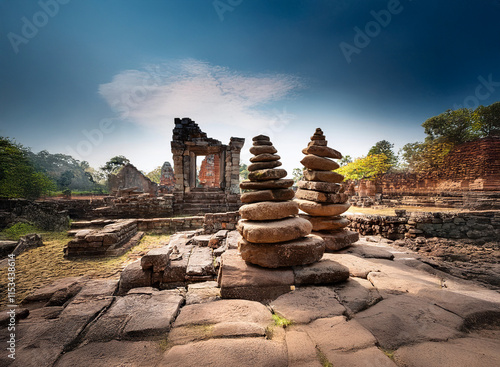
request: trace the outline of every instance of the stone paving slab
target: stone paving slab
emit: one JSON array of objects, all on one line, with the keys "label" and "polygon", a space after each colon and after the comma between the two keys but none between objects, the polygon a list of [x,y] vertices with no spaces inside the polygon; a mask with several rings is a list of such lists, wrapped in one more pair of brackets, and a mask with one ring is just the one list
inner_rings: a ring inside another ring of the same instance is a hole
[{"label": "stone paving slab", "polygon": [[402,347],[395,352],[394,359],[399,366],[425,367],[431,367],[435,366],[443,367],[500,366],[500,356],[499,339],[489,339],[471,336],[470,337],[454,339],[446,342],[426,342],[415,345],[407,346]]},{"label": "stone paving slab", "polygon": [[186,296],[186,305],[194,304],[211,302],[220,299],[220,289],[216,281],[206,281],[208,282],[196,283],[188,285],[188,290]]},{"label": "stone paving slab", "polygon": [[360,278],[355,278],[353,277],[335,287],[335,291],[342,305],[347,308],[350,312],[355,313],[359,312],[372,306],[383,299],[377,289],[367,280]]},{"label": "stone paving slab", "polygon": [[288,361],[285,344],[279,343],[261,338],[240,338],[238,339],[215,339],[183,345],[175,346],[165,353],[165,356],[157,367],[173,367],[213,366],[222,367],[249,366],[270,367],[287,367]]},{"label": "stone paving slab", "polygon": [[61,356],[61,357],[53,367],[73,367],[77,366],[94,367],[123,367],[128,366],[155,367],[162,358],[162,352],[158,342],[144,341],[130,342],[132,341],[111,341],[104,343],[91,343]]},{"label": "stone paving slab", "polygon": [[293,330],[291,330],[286,332],[285,338],[288,355],[288,367],[321,367],[322,363],[320,362],[316,346],[309,337],[306,332],[304,332]]},{"label": "stone paving slab", "polygon": [[342,315],[346,310],[337,299],[337,296],[334,291],[326,287],[306,287],[304,288],[298,288],[294,291],[279,297],[270,304],[270,306],[276,314],[292,321],[297,324],[306,324],[316,319]]},{"label": "stone paving slab", "polygon": [[427,301],[412,295],[399,295],[384,300],[366,310],[361,312],[356,315],[356,320],[367,329],[376,337],[378,342],[383,348],[393,350],[403,345],[421,342],[430,340],[437,341],[442,341],[458,337],[462,335],[460,331],[464,323],[464,319],[454,314],[434,305]]}]

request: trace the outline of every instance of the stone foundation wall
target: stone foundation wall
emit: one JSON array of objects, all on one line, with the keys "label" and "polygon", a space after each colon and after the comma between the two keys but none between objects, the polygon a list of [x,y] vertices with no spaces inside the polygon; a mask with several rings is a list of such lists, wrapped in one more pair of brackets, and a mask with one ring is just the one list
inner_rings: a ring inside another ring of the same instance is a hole
[{"label": "stone foundation wall", "polygon": [[349,214],[345,216],[352,221],[349,227],[363,235],[378,235],[392,240],[405,238],[426,237],[435,237],[455,239],[466,239],[479,244],[491,241],[499,241],[500,237],[500,211],[471,211],[473,212],[450,213],[437,212],[437,213],[422,212],[402,213],[398,216],[391,216],[369,215]]},{"label": "stone foundation wall", "polygon": [[122,254],[132,246],[124,246],[128,242],[138,233],[137,230],[138,229],[137,220],[131,219],[126,220],[120,220],[105,226],[101,229],[84,229],[76,232],[74,239],[68,242],[64,250],[65,257],[101,256],[116,256]]},{"label": "stone foundation wall", "polygon": [[205,234],[214,233],[220,230],[232,230],[236,229],[236,225],[239,219],[240,219],[239,212],[229,212],[225,213],[214,213],[206,214],[204,218],[203,229]]},{"label": "stone foundation wall", "polygon": [[142,231],[146,231],[158,234],[163,233],[172,233],[176,232],[181,231],[193,230],[202,228],[204,225],[204,216],[193,216],[191,217],[165,218],[144,219],[140,219],[137,221],[138,225],[138,229]]},{"label": "stone foundation wall", "polygon": [[117,197],[109,201],[107,206],[94,209],[91,214],[92,217],[113,218],[147,218],[170,217],[174,215],[173,206],[174,196],[170,194],[156,197],[133,196],[129,197]]}]

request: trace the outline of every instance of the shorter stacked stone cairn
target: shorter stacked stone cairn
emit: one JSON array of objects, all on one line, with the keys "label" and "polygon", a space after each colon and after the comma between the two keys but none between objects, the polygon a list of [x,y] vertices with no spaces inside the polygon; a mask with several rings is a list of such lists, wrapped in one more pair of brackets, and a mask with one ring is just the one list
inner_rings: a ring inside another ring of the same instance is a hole
[{"label": "shorter stacked stone cairn", "polygon": [[281,166],[280,157],[267,136],[260,135],[253,138],[253,145],[249,151],[254,155],[250,160],[248,180],[244,181],[240,184],[241,189],[249,191],[241,195],[241,200],[244,204],[239,211],[241,218],[238,224],[238,229],[242,236],[239,245],[241,256],[247,262],[269,268],[285,267],[315,263],[322,258],[325,246],[321,237],[310,235],[313,226],[308,220],[298,217],[298,204],[292,200],[295,192],[290,188],[293,184],[293,180],[284,178],[287,174],[286,170],[275,167]]},{"label": "shorter stacked stone cairn", "polygon": [[343,176],[333,171],[340,167],[333,159],[342,159],[341,153],[329,147],[321,129],[317,128],[308,145],[302,152],[307,156],[300,161],[305,167],[303,172],[304,180],[298,182],[298,189],[295,196],[300,209],[308,214],[300,216],[312,224],[314,234],[324,238],[327,251],[336,251],[346,247],[359,239],[358,233],[344,229],[351,221],[341,216],[350,206],[348,199],[348,194],[343,192],[344,188],[339,184],[344,180]]}]

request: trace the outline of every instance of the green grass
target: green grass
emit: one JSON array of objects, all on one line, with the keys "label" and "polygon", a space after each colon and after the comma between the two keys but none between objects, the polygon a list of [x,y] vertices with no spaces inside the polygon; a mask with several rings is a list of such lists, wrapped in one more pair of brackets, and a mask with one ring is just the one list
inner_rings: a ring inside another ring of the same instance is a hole
[{"label": "green grass", "polygon": [[323,367],[333,367],[333,364],[330,362],[329,361],[324,353],[317,347],[316,348],[317,352],[317,356],[322,366]]},{"label": "green grass", "polygon": [[285,328],[293,324],[293,321],[287,319],[276,314],[273,314],[272,317],[276,326],[282,327]]},{"label": "green grass", "polygon": [[380,350],[388,357],[392,360],[394,360],[394,356],[395,350],[393,350],[385,349],[379,346],[378,349]]},{"label": "green grass", "polygon": [[[63,257],[63,248],[71,238],[64,232],[46,232],[41,233],[44,245],[24,252],[16,257],[16,303],[20,303],[29,293],[58,279],[67,277],[86,276],[93,278],[109,278],[118,279],[121,272],[125,266],[141,257],[153,248],[161,247],[160,242],[168,240],[169,235],[145,235],[139,244],[120,257],[107,257],[68,259]],[[0,268],[0,304],[5,304],[6,296],[6,289],[3,285],[3,280],[7,279],[7,267]]]},{"label": "green grass", "polygon": [[20,239],[20,237],[24,236],[28,234],[40,232],[41,230],[32,224],[30,223],[25,223],[19,222],[14,224],[0,232],[0,239],[7,240],[11,240],[16,241]]}]

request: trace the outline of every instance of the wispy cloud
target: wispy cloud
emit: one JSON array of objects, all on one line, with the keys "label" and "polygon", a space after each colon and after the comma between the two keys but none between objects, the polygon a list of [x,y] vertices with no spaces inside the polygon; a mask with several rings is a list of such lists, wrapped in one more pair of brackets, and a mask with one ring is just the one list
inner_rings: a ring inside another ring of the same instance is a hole
[{"label": "wispy cloud", "polygon": [[190,117],[203,123],[226,124],[253,131],[260,131],[276,121],[275,112],[271,111],[268,104],[291,97],[298,90],[304,87],[303,82],[298,77],[281,74],[248,75],[223,67],[192,59],[186,59],[148,66],[140,70],[126,70],[116,75],[110,83],[100,85],[99,92],[114,110],[119,113],[120,117],[141,125],[170,129],[174,117]]}]

